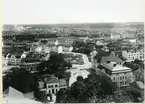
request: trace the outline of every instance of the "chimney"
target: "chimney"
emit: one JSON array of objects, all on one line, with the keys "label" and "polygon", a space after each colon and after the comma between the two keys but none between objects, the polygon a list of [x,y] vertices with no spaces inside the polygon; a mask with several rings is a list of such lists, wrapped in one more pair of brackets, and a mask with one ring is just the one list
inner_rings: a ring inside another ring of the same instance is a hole
[{"label": "chimney", "polygon": [[116,65],[117,64],[113,64],[114,68]]}]

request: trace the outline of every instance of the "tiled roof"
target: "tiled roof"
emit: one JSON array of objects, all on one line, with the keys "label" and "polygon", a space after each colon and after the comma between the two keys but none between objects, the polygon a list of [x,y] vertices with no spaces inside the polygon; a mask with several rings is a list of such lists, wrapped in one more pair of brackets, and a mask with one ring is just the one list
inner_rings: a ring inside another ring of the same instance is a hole
[{"label": "tiled roof", "polygon": [[57,77],[56,77],[52,75],[53,76],[47,77],[46,82],[47,84],[54,83],[59,83]]},{"label": "tiled roof", "polygon": [[59,84],[60,88],[62,86],[67,86],[67,83],[65,79],[58,79]]}]

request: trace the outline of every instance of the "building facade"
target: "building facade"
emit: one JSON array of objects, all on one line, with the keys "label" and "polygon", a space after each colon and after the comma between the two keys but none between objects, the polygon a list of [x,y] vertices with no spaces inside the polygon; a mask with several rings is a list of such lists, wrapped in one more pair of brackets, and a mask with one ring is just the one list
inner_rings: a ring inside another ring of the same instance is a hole
[{"label": "building facade", "polygon": [[21,58],[19,57],[14,56],[16,55],[10,55],[12,56],[7,55],[6,57],[3,57],[4,62],[5,62],[9,65],[19,65],[21,62]]},{"label": "building facade", "polygon": [[144,69],[140,67],[135,71],[132,73],[135,75],[135,79],[136,81],[140,81],[144,82]]},{"label": "building facade", "polygon": [[140,60],[144,60],[144,50],[139,50],[137,51],[134,50],[130,51],[122,51],[122,56],[128,60],[126,61],[134,61],[136,59]]},{"label": "building facade", "polygon": [[24,62],[20,64],[20,68],[24,68],[28,70],[29,71],[36,71],[37,67],[39,66],[40,62],[36,62],[26,63]]},{"label": "building facade", "polygon": [[130,68],[126,67],[123,66],[118,64],[115,62],[108,62],[106,63],[101,63],[100,66],[101,68],[100,69],[104,71],[109,77],[110,75],[110,77],[114,83],[115,82],[117,85],[117,90],[124,89],[130,86],[128,85],[134,81],[134,77],[132,72]]},{"label": "building facade", "polygon": [[[46,94],[55,94],[61,89],[66,89],[67,87],[67,83],[65,79],[59,79],[53,75],[46,75],[48,76],[44,76],[38,83],[39,83],[39,87],[40,91],[45,91]],[[45,80],[42,80],[43,79]]]}]

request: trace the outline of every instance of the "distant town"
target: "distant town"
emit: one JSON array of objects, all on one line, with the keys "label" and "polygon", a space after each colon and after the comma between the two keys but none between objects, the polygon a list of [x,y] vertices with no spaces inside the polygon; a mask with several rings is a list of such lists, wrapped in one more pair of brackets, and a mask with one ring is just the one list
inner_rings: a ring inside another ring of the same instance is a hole
[{"label": "distant town", "polygon": [[57,103],[121,103],[140,102],[144,102],[144,23],[91,23],[89,24],[70,24],[38,25],[3,25],[2,38],[3,43],[2,46],[2,59],[3,91],[3,104],[14,103],[18,101],[21,101],[40,104]]}]

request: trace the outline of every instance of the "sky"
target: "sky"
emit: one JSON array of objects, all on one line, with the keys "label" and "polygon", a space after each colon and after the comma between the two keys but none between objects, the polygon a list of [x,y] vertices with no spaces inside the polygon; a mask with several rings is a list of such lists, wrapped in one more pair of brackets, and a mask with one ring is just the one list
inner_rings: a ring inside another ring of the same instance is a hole
[{"label": "sky", "polygon": [[106,22],[143,22],[144,20],[144,0],[2,0],[2,23],[5,24],[47,24],[68,23],[87,23]]}]

